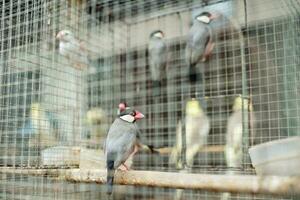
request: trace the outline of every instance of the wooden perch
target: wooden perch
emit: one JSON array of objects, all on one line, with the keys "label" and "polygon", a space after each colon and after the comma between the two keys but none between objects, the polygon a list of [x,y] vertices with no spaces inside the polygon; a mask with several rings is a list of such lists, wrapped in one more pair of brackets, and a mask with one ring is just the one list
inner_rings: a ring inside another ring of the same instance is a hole
[{"label": "wooden perch", "polygon": [[[223,146],[225,145],[206,145],[208,146],[204,146],[204,147],[199,149],[199,152],[210,153],[215,152],[213,153],[219,152],[223,152],[225,147]],[[164,148],[159,148],[154,150],[156,150],[161,154],[169,154],[171,153],[173,148],[171,147],[166,147]]]},{"label": "wooden perch", "polygon": [[[300,195],[300,177],[278,177],[276,176],[262,177],[246,175],[220,175],[198,174],[192,174],[169,172],[139,171],[127,171],[129,172],[116,171],[115,183],[125,185],[145,186],[156,187],[161,187],[179,189],[183,189],[204,190],[216,192],[246,193],[257,194],[286,195]],[[7,168],[0,168],[0,173],[21,174],[27,175],[46,176],[55,177],[64,180],[79,182],[89,182],[102,184],[106,182],[106,170],[91,170],[69,169],[29,169]]]}]

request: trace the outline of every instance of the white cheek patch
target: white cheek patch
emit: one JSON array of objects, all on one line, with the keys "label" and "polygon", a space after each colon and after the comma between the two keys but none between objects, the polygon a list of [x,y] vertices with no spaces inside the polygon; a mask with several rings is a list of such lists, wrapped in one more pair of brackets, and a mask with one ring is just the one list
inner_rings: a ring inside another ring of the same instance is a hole
[{"label": "white cheek patch", "polygon": [[155,33],[154,36],[160,38],[164,37],[163,36],[162,33],[158,32],[159,33]]},{"label": "white cheek patch", "polygon": [[130,123],[134,122],[135,118],[131,115],[126,115],[119,117],[125,121],[129,122]]},{"label": "white cheek patch", "polygon": [[209,17],[205,16],[201,16],[197,17],[197,20],[203,22],[203,23],[207,23],[207,25],[210,21]]}]

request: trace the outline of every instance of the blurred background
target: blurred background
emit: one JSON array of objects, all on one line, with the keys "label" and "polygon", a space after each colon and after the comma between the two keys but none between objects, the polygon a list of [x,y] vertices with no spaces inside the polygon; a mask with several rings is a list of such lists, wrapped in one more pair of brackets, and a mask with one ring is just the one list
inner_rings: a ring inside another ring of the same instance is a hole
[{"label": "blurred background", "polygon": [[[124,102],[142,112],[146,117],[137,123],[142,132],[142,142],[160,150],[159,154],[139,153],[133,158],[132,169],[140,170],[181,172],[187,169],[190,173],[256,175],[248,151],[250,147],[271,141],[300,136],[300,2],[296,0],[165,0],[1,0],[0,6],[0,165],[2,169],[12,169],[10,173],[0,170],[0,199],[102,199],[106,197],[104,185],[93,183],[75,183],[55,178],[48,174],[12,173],[18,169],[105,169],[103,144],[110,125],[117,116],[118,104]],[[116,199],[296,199],[292,196],[278,196],[243,194],[233,194],[187,190],[182,191],[155,187],[116,186]],[[203,50],[213,44],[205,60],[202,53],[191,64],[192,51],[198,48],[199,43],[193,44],[200,28],[209,36],[202,41]],[[217,16],[209,23],[199,27],[197,18],[203,11]],[[150,35],[158,29],[163,33],[154,40]],[[191,79],[191,68],[195,69],[196,80]],[[155,79],[154,73],[161,74]],[[284,145],[280,151],[285,152]]]}]

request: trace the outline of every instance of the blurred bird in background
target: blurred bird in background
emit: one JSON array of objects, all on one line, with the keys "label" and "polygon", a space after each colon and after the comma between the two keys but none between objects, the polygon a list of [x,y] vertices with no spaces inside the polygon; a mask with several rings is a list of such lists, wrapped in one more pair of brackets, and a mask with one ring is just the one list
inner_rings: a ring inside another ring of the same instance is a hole
[{"label": "blurred bird in background", "polygon": [[107,120],[105,112],[99,107],[96,107],[89,109],[86,115],[86,119],[88,123],[92,125],[93,124],[100,124],[106,122]]},{"label": "blurred bird in background", "polygon": [[149,58],[149,62],[151,75],[153,91],[153,95],[158,97],[161,93],[161,87],[165,86],[166,82],[166,76],[167,56],[167,46],[165,41],[164,40],[164,33],[160,30],[156,30],[150,34],[149,47],[148,45]]},{"label": "blurred bird in background", "polygon": [[249,112],[250,127],[253,128],[253,122],[254,118],[253,109],[252,103],[247,100],[249,99],[241,99],[243,98],[239,96],[235,98],[232,110],[233,110],[233,112],[228,119],[227,123],[226,140],[225,154],[227,166],[229,167],[236,168],[241,168],[242,166],[242,156],[243,156],[242,152],[243,140],[242,142],[243,136],[243,123],[242,119],[243,111],[244,109],[244,112]]},{"label": "blurred bird in background", "polygon": [[109,130],[105,144],[105,148],[107,168],[107,194],[111,195],[113,186],[114,176],[115,170],[119,168],[122,164],[128,171],[128,167],[125,164],[125,162],[131,154],[135,154],[137,150],[136,146],[138,141],[138,139],[140,132],[135,122],[140,119],[144,118],[144,115],[138,111],[131,108],[127,108],[124,112],[120,113],[120,114],[115,120],[111,126]]},{"label": "blurred bird in background", "polygon": [[[183,165],[182,166],[181,152],[183,147],[182,140],[182,126],[180,120],[178,123],[177,128],[176,141],[177,139],[176,145],[173,149],[171,154],[170,161],[171,163],[175,163],[178,169],[182,169],[180,172],[185,173],[190,172],[193,165],[195,156],[199,151],[207,142],[208,135],[210,130],[210,122],[208,116],[204,112],[201,106],[199,101],[195,99],[191,99],[193,100],[188,101],[186,105],[185,129],[185,154],[186,164],[183,169],[182,170]],[[182,198],[183,189],[176,190],[175,199],[178,200]]]},{"label": "blurred bird in background", "polygon": [[[243,112],[248,112],[250,129],[253,129],[255,120],[253,110],[253,106],[251,102],[247,99],[243,99],[239,96],[235,98],[234,103],[232,108],[233,112],[229,117],[227,123],[226,140],[225,153],[226,163],[228,168],[238,169],[242,169],[243,153],[243,116],[242,118]],[[230,193],[223,193],[221,200],[226,200],[230,198]],[[235,174],[235,172],[229,169],[226,174]]]},{"label": "blurred bird in background", "polygon": [[[208,135],[210,130],[210,122],[208,116],[204,112],[201,106],[199,100],[194,99],[187,101],[186,107],[185,130],[185,138],[186,150],[185,154],[186,160],[186,167],[191,168],[194,162],[194,158],[197,153],[207,142]],[[177,156],[181,156],[182,142],[182,127],[180,119],[177,125],[176,136],[176,145],[173,149],[170,158],[170,163],[177,163],[181,159]]]},{"label": "blurred bird in background", "polygon": [[71,31],[67,30],[60,30],[56,36],[56,37],[59,41],[59,53],[70,61],[74,67],[81,70],[87,68],[87,67],[89,63],[88,57],[88,53],[85,47],[84,48],[84,43],[79,40],[75,36]]},{"label": "blurred bird in background", "polygon": [[202,81],[202,74],[197,71],[204,70],[202,66],[197,67],[197,63],[204,63],[212,53],[214,46],[212,30],[210,26],[211,21],[218,17],[218,16],[208,12],[203,12],[194,18],[192,26],[189,31],[187,39],[186,52],[186,60],[189,67],[189,79],[191,83],[195,83],[197,81]]},{"label": "blurred bird in background", "polygon": [[29,142],[31,146],[38,146],[42,148],[43,148],[56,145],[58,142],[57,137],[58,139],[59,122],[55,115],[41,106],[39,103],[33,103],[31,106],[30,113],[30,117],[26,120],[24,125],[23,128],[18,131],[22,136],[24,138],[30,138],[30,142]]},{"label": "blurred bird in background", "polygon": [[199,101],[193,99],[189,101],[188,100],[186,107],[186,118],[185,122],[186,145],[186,164],[188,168],[192,167],[194,162],[194,158],[197,153],[207,142],[208,135],[210,130],[210,122],[208,117],[204,112],[201,106]]},{"label": "blurred bird in background", "polygon": [[108,122],[107,117],[105,113],[102,108],[98,107],[93,107],[95,108],[90,108],[87,112],[85,118],[85,123],[88,127],[88,134],[84,137],[88,138],[87,145],[90,147],[98,147],[102,145],[100,144],[103,144],[106,133],[108,126]]},{"label": "blurred bird in background", "polygon": [[175,164],[175,165],[177,169],[181,169],[183,168],[182,157],[182,124],[181,120],[178,120],[177,126],[176,129],[176,143],[174,147],[172,149],[169,160],[169,164]]}]

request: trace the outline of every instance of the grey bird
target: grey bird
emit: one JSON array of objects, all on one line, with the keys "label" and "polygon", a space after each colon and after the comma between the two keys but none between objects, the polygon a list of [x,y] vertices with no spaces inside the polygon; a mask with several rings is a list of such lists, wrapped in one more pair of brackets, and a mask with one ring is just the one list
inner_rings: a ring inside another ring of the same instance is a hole
[{"label": "grey bird", "polygon": [[160,95],[161,87],[164,86],[164,82],[166,79],[167,50],[167,46],[165,41],[164,40],[164,33],[160,30],[156,30],[150,34],[149,46],[148,47],[149,57],[149,61],[151,76],[152,81],[153,85],[153,95],[155,96]]},{"label": "grey bird", "polygon": [[[141,136],[143,135],[138,135],[138,139],[139,139],[136,144],[138,149],[143,151],[155,154],[159,154],[159,151],[152,146],[153,145],[149,145],[142,143],[146,140]],[[119,114],[117,115],[121,115],[123,112],[127,112],[126,110],[130,108],[126,102],[121,102],[120,104],[119,102],[118,108],[119,108],[117,112]]]},{"label": "grey bird", "polygon": [[210,22],[218,16],[212,14],[208,12],[202,12],[202,13],[198,15],[194,18],[192,26],[189,31],[187,40],[186,49],[186,60],[189,67],[189,79],[191,83],[194,83],[199,80],[201,81],[202,77],[200,76],[196,67],[198,63],[202,63],[206,61],[210,55],[213,49],[214,45],[212,35],[212,30],[210,26]]},{"label": "grey bird", "polygon": [[105,148],[107,169],[107,195],[112,193],[114,177],[115,170],[122,165],[127,169],[129,168],[125,164],[125,162],[131,154],[134,154],[137,150],[136,145],[138,142],[139,135],[140,133],[138,128],[135,122],[140,119],[144,118],[144,115],[138,111],[128,107],[122,112],[120,114],[115,120],[111,126],[109,130],[105,144]]}]

